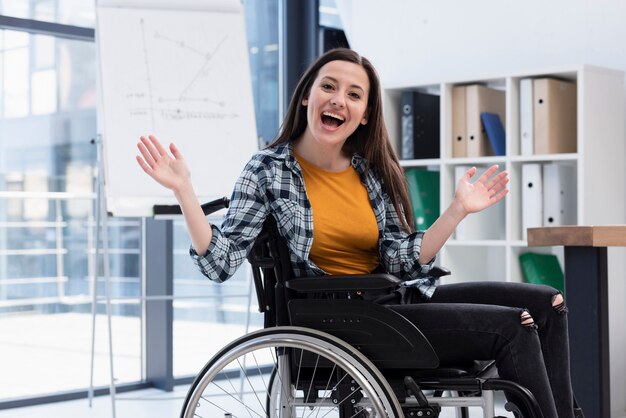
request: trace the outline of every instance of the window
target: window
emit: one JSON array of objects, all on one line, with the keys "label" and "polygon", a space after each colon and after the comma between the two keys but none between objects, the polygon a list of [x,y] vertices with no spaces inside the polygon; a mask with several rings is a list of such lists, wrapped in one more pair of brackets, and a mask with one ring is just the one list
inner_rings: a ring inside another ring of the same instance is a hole
[{"label": "window", "polygon": [[[262,327],[262,317],[256,310],[256,296],[250,282],[248,266],[242,266],[230,280],[222,284],[214,284],[200,274],[190,261],[188,253],[190,241],[183,222],[178,220],[175,224],[174,293],[177,298],[174,302],[174,375],[179,376],[196,374],[216,351],[246,331]],[[279,122],[278,107],[278,0],[250,0],[243,2],[247,28],[253,91],[260,148],[266,145],[277,135]],[[219,226],[222,218],[214,217],[209,220]]]},{"label": "window", "polygon": [[0,14],[13,17],[77,26],[93,28],[95,25],[95,2],[83,0],[31,0],[27,1],[5,0],[0,0]]},{"label": "window", "polygon": [[[101,262],[94,266],[95,234],[96,147],[91,142],[97,136],[96,117],[96,46],[93,41],[25,32],[23,28],[0,30],[0,336],[0,407],[14,398],[30,398],[86,389],[89,385],[93,294],[97,296],[94,386],[109,385],[107,325]],[[262,319],[250,305],[251,290],[246,267],[228,283],[216,286],[197,272],[188,258],[189,239],[182,221],[175,221],[174,262],[174,371],[177,376],[193,376],[211,355],[202,342],[210,340],[216,349],[244,332],[248,317],[250,327],[260,327]],[[110,218],[108,228],[113,307],[112,322],[116,384],[140,382],[145,379],[142,325],[142,265],[151,261],[148,253],[142,261],[142,220],[135,218]],[[250,49],[250,61],[260,144],[268,143],[278,131],[278,0],[250,1],[244,1]],[[36,0],[25,2],[0,0],[0,14],[27,19],[36,27],[38,21],[61,23],[67,31],[95,26],[94,2],[81,0]],[[39,374],[35,380],[22,366],[26,363]]]},{"label": "window", "polygon": [[[95,148],[91,141],[96,135],[95,88],[95,47],[94,43],[10,30],[0,30],[0,300],[1,368],[0,391],[4,399],[80,389],[87,386],[90,366],[91,307],[94,269],[92,254],[94,246],[94,178]],[[139,220],[112,219],[110,231],[111,271],[115,297],[139,296],[140,236]],[[140,323],[138,301],[119,299],[115,306],[116,322],[114,339],[120,382],[139,381],[141,377]],[[108,381],[105,323],[102,319],[103,306],[99,303],[95,385],[106,385]],[[26,363],[39,372],[39,379],[33,379],[21,366]],[[104,295],[102,280],[98,280],[98,297]]]}]

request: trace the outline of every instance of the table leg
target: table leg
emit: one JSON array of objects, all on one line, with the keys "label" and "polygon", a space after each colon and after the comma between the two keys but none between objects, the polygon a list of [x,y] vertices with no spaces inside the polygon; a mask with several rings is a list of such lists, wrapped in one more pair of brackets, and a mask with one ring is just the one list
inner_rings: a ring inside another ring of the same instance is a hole
[{"label": "table leg", "polygon": [[586,418],[605,418],[610,417],[609,332],[608,319],[608,289],[607,266],[607,249],[603,247],[565,247],[565,282],[566,302],[568,307],[572,381],[577,400],[584,411]]}]

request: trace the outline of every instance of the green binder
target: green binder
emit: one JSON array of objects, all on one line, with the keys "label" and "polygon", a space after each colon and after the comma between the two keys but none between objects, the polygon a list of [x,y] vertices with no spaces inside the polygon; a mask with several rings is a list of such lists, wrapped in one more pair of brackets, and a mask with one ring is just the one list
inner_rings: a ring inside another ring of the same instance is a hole
[{"label": "green binder", "polygon": [[407,181],[411,203],[415,220],[415,227],[419,230],[426,230],[433,224],[440,214],[440,207],[439,203],[440,195],[440,175],[439,171],[431,171],[423,169],[410,168],[405,170],[405,174]]},{"label": "green binder", "polygon": [[529,252],[519,255],[520,264],[524,279],[528,283],[549,285],[564,293],[564,275],[558,260],[556,256],[551,254],[542,254]]}]

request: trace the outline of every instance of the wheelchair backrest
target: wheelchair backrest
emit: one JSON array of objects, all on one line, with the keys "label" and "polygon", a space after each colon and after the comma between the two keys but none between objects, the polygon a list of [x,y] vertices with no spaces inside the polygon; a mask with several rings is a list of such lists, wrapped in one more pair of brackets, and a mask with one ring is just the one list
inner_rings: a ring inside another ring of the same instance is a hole
[{"label": "wheelchair backrest", "polygon": [[247,258],[252,267],[253,277],[258,301],[259,311],[265,314],[264,324],[265,328],[274,326],[289,325],[289,317],[287,309],[287,300],[294,294],[284,287],[284,282],[292,278],[293,274],[288,247],[280,235],[274,217],[270,215],[264,222],[261,232],[257,238]]}]

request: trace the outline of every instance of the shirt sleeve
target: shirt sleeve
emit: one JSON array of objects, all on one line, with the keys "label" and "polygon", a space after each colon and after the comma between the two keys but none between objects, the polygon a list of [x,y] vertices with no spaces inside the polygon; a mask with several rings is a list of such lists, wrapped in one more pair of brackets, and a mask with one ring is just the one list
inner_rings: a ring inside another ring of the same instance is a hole
[{"label": "shirt sleeve", "polygon": [[403,280],[412,280],[422,278],[427,276],[432,268],[435,258],[423,265],[419,263],[419,259],[422,241],[424,235],[424,231],[417,231],[410,234],[403,229],[399,216],[386,193],[384,193],[385,217],[383,229],[383,235],[380,241],[380,246],[381,262],[387,271]]},{"label": "shirt sleeve", "polygon": [[245,260],[256,238],[260,232],[268,211],[260,186],[258,165],[254,159],[247,164],[235,185],[226,216],[220,228],[212,224],[212,238],[206,253],[201,255],[197,254],[193,247],[190,248],[190,256],[201,272],[212,281],[223,282],[230,278]]}]

